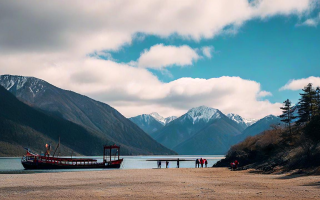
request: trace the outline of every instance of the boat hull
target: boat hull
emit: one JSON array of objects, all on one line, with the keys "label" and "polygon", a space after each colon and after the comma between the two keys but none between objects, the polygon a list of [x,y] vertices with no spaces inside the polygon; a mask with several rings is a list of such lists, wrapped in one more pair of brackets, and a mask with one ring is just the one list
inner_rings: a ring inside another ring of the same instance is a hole
[{"label": "boat hull", "polygon": [[[102,168],[120,168],[122,163],[123,159],[120,159],[120,146],[114,145],[116,144],[110,146],[106,145],[104,146],[103,157],[103,162],[98,162],[97,159],[85,158],[76,158],[58,157],[50,156],[50,145],[46,144],[47,151],[45,155],[40,155],[31,151],[27,148],[25,148],[27,151],[26,155],[22,156],[21,163],[25,169],[79,169]],[[58,145],[55,151],[55,153],[59,146]],[[60,145],[60,138],[59,143]]]},{"label": "boat hull", "polygon": [[86,165],[63,165],[51,163],[35,162],[21,162],[24,168],[27,169],[78,169],[103,168],[120,168],[121,166],[122,160],[117,162],[116,162],[108,164],[109,163],[102,163]]}]

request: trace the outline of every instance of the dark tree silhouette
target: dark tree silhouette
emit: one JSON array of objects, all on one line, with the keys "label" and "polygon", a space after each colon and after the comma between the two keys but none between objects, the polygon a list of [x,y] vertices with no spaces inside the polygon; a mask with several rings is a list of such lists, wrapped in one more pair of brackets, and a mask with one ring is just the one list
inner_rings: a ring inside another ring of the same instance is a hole
[{"label": "dark tree silhouette", "polygon": [[304,93],[300,93],[301,97],[298,103],[298,109],[299,119],[297,122],[297,124],[301,124],[307,122],[309,122],[314,115],[316,110],[315,97],[316,92],[315,91],[312,87],[312,83],[310,83],[303,89],[302,89]]},{"label": "dark tree silhouette", "polygon": [[320,87],[317,87],[315,91],[315,95],[316,109],[316,114],[319,115],[320,115]]},{"label": "dark tree silhouette", "polygon": [[290,134],[291,136],[291,126],[292,120],[296,118],[297,117],[293,115],[294,110],[295,110],[291,105],[291,103],[289,99],[287,99],[287,100],[282,103],[284,103],[284,107],[279,108],[282,109],[283,114],[281,116],[280,114],[281,121],[287,124],[289,128]]}]

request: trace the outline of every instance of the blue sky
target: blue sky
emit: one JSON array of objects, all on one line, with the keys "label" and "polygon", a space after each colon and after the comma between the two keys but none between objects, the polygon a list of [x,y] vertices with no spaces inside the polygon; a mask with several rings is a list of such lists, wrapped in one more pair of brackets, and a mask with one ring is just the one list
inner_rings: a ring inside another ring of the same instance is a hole
[{"label": "blue sky", "polygon": [[12,1],[0,2],[0,74],[8,74],[37,77],[61,88],[74,91],[110,105],[127,117],[156,112],[165,117],[182,115],[191,108],[203,105],[219,109],[226,114],[232,112],[247,118],[261,118],[270,114],[279,115],[282,102],[289,98],[295,104],[299,98],[299,91],[311,81],[315,86],[320,86],[320,36],[320,0],[182,0],[130,0],[107,1],[103,0],[91,1],[31,1]]},{"label": "blue sky", "polygon": [[[238,76],[242,78],[256,81],[260,83],[263,90],[270,91],[273,95],[267,97],[272,103],[281,102],[289,98],[294,104],[299,100],[299,91],[279,91],[279,89],[292,79],[299,79],[311,76],[320,76],[320,28],[316,26],[303,26],[299,24],[302,19],[296,16],[277,16],[264,20],[256,19],[246,23],[234,34],[226,34],[220,35],[212,39],[207,39],[199,41],[187,40],[180,37],[161,38],[156,36],[139,34],[145,39],[138,39],[133,41],[132,44],[123,46],[119,51],[108,51],[116,61],[126,63],[139,58],[140,53],[154,45],[159,44],[179,46],[184,45],[199,49],[203,46],[212,46],[215,48],[211,59],[205,58],[201,59],[187,67],[177,67],[173,66],[168,68],[169,74],[160,70],[151,70],[161,81],[167,82],[184,77],[201,78],[207,79],[215,77],[228,76]],[[318,10],[314,10],[313,15],[317,14]],[[101,58],[108,59],[102,56]]]}]

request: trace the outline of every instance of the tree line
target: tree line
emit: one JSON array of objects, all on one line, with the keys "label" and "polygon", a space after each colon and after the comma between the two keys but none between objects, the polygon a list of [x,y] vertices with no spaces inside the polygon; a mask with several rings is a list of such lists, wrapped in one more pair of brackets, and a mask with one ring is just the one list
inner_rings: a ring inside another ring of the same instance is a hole
[{"label": "tree line", "polygon": [[[291,101],[288,99],[282,103],[285,105],[279,109],[283,110],[281,116],[280,114],[281,121],[285,123],[289,129],[290,136],[292,136],[292,125],[299,127],[304,127],[308,124],[313,121],[317,121],[320,117],[320,87],[313,88],[312,83],[310,83],[301,90],[304,92],[300,93],[300,97],[301,96],[296,106],[292,106]],[[320,133],[317,133],[318,130],[309,130],[308,132],[312,139],[320,140]],[[294,114],[297,113],[297,115]]]}]

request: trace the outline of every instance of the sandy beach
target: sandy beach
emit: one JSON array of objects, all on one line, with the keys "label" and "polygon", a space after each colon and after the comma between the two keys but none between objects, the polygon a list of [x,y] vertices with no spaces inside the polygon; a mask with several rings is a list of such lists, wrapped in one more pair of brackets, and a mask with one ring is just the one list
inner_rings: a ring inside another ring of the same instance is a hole
[{"label": "sandy beach", "polygon": [[303,176],[271,175],[251,173],[248,171],[230,171],[225,168],[207,168],[203,169],[150,169],[128,170],[91,171],[77,172],[44,173],[32,174],[0,174],[0,199],[152,199],[197,199],[201,198],[218,199],[320,199],[320,176]]}]

